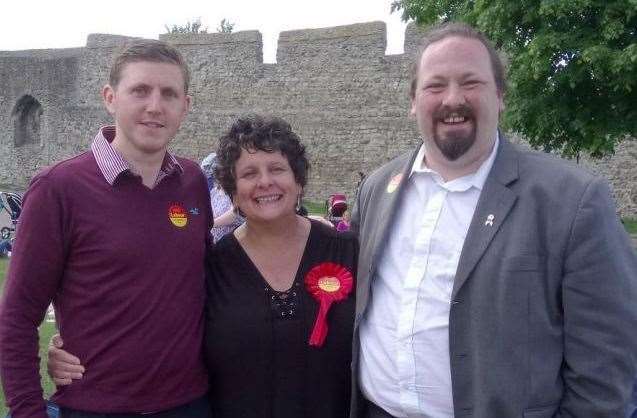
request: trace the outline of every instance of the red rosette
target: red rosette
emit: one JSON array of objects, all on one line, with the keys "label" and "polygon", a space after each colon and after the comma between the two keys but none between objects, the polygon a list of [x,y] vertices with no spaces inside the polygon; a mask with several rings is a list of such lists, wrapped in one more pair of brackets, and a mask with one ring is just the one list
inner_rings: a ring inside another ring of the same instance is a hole
[{"label": "red rosette", "polygon": [[309,345],[318,347],[322,346],[326,337],[328,331],[327,318],[327,314],[332,303],[346,299],[353,287],[353,277],[350,271],[344,266],[331,262],[323,262],[313,267],[305,276],[305,285],[307,290],[319,303],[319,309],[309,341]]}]

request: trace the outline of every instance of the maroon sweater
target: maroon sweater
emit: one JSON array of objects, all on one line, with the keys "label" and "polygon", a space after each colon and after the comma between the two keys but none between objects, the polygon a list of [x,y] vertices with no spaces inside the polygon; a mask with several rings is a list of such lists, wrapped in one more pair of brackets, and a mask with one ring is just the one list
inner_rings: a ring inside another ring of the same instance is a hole
[{"label": "maroon sweater", "polygon": [[112,186],[107,183],[97,165],[93,153],[89,151],[46,170],[35,177],[25,197],[17,236],[0,307],[0,372],[8,404],[15,418],[46,417],[40,382],[38,354],[38,328],[52,300],[65,349],[79,357],[86,370],[83,378],[57,391],[53,399],[62,406],[94,412],[149,412],[163,410],[186,403],[207,393],[207,377],[202,357],[205,246],[212,219],[206,182],[198,166],[188,160],[178,159],[185,172],[174,172],[151,190],[143,186],[140,179],[127,172],[121,174]]}]

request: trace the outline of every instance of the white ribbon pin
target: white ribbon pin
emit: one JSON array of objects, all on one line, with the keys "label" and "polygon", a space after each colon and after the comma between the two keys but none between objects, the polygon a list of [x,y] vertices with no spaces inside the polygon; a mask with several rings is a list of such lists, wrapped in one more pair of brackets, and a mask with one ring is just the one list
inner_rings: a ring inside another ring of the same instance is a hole
[{"label": "white ribbon pin", "polygon": [[489,214],[484,224],[486,226],[493,226],[493,224],[494,218],[495,218],[493,214]]}]

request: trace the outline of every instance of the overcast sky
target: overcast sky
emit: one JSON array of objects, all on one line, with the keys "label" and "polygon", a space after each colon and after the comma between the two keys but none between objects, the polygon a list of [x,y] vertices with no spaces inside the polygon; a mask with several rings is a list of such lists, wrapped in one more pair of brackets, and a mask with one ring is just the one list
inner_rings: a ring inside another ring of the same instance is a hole
[{"label": "overcast sky", "polygon": [[278,32],[287,30],[324,27],[371,21],[385,21],[388,29],[388,53],[402,53],[405,26],[397,13],[390,14],[391,0],[152,0],[108,0],[99,2],[90,0],[77,1],[49,0],[4,0],[0,9],[0,50],[12,50],[73,47],[85,46],[87,35],[91,33],[103,33],[152,38],[157,38],[160,33],[166,32],[165,25],[182,24],[199,18],[210,32],[215,32],[220,21],[224,18],[235,24],[234,31],[258,30],[263,34],[265,62],[275,61]]}]

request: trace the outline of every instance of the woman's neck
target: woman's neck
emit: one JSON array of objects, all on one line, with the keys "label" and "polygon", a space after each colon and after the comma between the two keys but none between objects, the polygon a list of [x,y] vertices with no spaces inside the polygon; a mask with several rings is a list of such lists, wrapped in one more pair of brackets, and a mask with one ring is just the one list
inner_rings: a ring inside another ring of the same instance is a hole
[{"label": "woman's neck", "polygon": [[261,248],[267,248],[280,243],[288,243],[292,242],[299,237],[303,237],[309,228],[309,221],[302,217],[294,214],[292,215],[275,221],[257,222],[247,219],[245,223],[235,231],[235,235],[240,242],[244,242],[251,245],[255,245]]},{"label": "woman's neck", "polygon": [[311,225],[308,219],[295,215],[293,219],[285,222],[270,222],[262,224],[247,221],[244,225],[235,230],[235,236],[243,249],[271,288],[280,291],[288,290],[294,282],[303,253],[309,236]]}]

